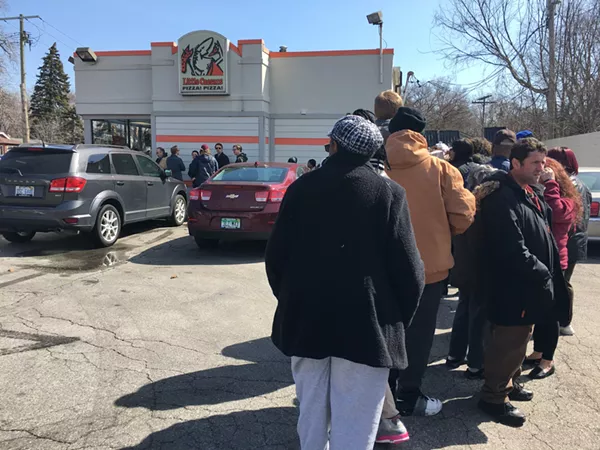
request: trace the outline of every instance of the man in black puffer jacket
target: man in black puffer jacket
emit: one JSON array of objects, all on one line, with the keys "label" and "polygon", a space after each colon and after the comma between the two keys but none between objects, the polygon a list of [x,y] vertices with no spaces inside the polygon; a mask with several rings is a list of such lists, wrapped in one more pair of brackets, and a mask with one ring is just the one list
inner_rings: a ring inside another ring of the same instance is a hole
[{"label": "man in black puffer jacket", "polygon": [[499,171],[487,179],[485,184],[494,183],[496,190],[481,200],[480,209],[482,230],[485,236],[482,245],[487,261],[481,273],[492,330],[490,341],[485,354],[485,383],[483,387],[479,407],[502,423],[512,426],[521,426],[525,421],[525,415],[512,405],[508,400],[521,401],[532,400],[533,393],[524,389],[517,381],[534,324],[544,323],[549,317],[556,318],[556,339],[558,339],[558,321],[565,316],[568,309],[568,295],[556,245],[550,230],[551,210],[544,200],[543,193],[538,186],[539,178],[545,166],[546,148],[537,139],[527,138],[519,141],[513,147],[510,154],[511,170],[509,174]]},{"label": "man in black puffer jacket", "polygon": [[283,353],[292,357],[292,370],[300,403],[299,433],[302,449],[326,448],[329,438],[339,448],[372,448],[379,423],[390,368],[404,369],[407,365],[404,335],[417,307],[424,285],[424,267],[417,249],[404,189],[394,182],[379,175],[369,166],[369,159],[384,141],[377,126],[358,116],[351,115],[338,120],[330,134],[330,159],[321,169],[305,174],[288,188],[266,249],[266,269],[270,285],[278,303],[273,325],[272,340]]}]

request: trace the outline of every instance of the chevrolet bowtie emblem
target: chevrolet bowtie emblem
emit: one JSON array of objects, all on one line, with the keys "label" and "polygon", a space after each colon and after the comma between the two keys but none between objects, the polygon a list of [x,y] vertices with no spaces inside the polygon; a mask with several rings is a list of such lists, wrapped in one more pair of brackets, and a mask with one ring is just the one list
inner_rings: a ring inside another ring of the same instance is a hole
[{"label": "chevrolet bowtie emblem", "polygon": [[239,197],[239,195],[235,194],[230,194],[225,196],[227,197],[225,198],[231,199],[235,199]]}]

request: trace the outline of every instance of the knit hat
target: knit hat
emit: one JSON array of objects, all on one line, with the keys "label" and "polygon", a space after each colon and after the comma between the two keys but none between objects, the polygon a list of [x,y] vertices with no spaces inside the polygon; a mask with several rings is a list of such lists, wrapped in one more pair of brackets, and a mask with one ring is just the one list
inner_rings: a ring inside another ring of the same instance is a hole
[{"label": "knit hat", "polygon": [[394,117],[390,122],[388,128],[391,134],[402,130],[411,130],[420,133],[426,128],[426,120],[418,110],[407,107],[400,107]]},{"label": "knit hat", "polygon": [[[508,129],[502,129],[497,131],[494,137],[493,142],[493,146],[502,145],[513,145],[517,142],[517,137],[514,132]],[[509,142],[505,144],[505,141],[509,141]]]},{"label": "knit hat", "polygon": [[523,139],[529,137],[534,137],[533,134],[530,130],[525,130],[518,132],[516,135],[517,140]]},{"label": "knit hat", "polygon": [[377,126],[361,117],[353,115],[348,115],[338,120],[329,134],[330,138],[342,146],[348,153],[370,157],[383,145],[383,138]]},{"label": "knit hat", "polygon": [[202,150],[209,150],[209,146],[207,144],[203,144],[201,147]]}]

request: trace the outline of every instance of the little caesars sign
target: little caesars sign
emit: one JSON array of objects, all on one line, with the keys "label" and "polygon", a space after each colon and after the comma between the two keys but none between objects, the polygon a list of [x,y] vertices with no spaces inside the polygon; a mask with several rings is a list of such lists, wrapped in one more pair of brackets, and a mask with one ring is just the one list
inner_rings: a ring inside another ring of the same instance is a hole
[{"label": "little caesars sign", "polygon": [[228,95],[228,85],[227,81],[228,73],[227,60],[228,42],[226,38],[220,34],[208,31],[196,31],[185,35],[178,40],[179,79],[180,93],[184,95]]}]

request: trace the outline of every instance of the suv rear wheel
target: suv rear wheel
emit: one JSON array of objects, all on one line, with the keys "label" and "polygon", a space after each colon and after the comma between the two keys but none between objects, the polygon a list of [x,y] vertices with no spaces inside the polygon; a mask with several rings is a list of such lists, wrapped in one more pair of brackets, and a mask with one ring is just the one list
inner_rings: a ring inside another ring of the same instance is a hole
[{"label": "suv rear wheel", "polygon": [[96,221],[96,225],[93,232],[95,238],[99,245],[106,247],[112,246],[117,240],[120,234],[121,228],[121,220],[118,210],[112,205],[108,204],[103,206],[98,214]]},{"label": "suv rear wheel", "polygon": [[6,232],[1,235],[8,241],[14,243],[25,243],[31,241],[36,234],[36,232]]},{"label": "suv rear wheel", "polygon": [[182,195],[178,194],[175,198],[173,210],[170,221],[172,225],[177,226],[181,226],[185,221],[187,213],[187,206],[185,198]]}]

